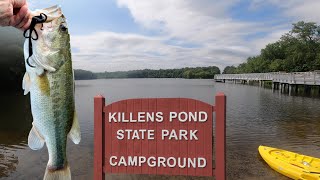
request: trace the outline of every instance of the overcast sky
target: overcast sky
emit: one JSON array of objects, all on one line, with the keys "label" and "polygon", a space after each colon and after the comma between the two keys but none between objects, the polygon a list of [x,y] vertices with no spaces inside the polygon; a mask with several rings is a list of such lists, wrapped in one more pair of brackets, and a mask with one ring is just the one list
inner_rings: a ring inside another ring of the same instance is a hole
[{"label": "overcast sky", "polygon": [[[281,36],[292,28],[292,23],[302,20],[320,22],[320,0],[314,0],[193,0],[82,0],[78,1],[62,0],[56,0],[55,3],[60,3],[68,21],[71,37],[71,42],[74,64],[74,68],[95,71],[116,71],[120,70],[174,68],[204,66],[218,66],[221,70],[228,65],[236,65],[245,61],[248,56],[257,55],[266,44],[277,41]],[[42,8],[50,5],[52,1],[42,0],[40,4],[35,1],[29,0],[31,8]]]}]

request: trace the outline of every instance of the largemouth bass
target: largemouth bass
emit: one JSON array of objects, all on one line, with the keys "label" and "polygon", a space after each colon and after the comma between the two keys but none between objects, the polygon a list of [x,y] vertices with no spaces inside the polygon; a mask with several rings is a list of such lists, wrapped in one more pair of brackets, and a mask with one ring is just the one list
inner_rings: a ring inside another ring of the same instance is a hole
[{"label": "largemouth bass", "polygon": [[[31,34],[33,38],[32,45],[33,54],[29,58],[29,41],[26,40],[24,46],[24,54],[26,63],[26,72],[23,79],[23,83],[24,95],[30,92],[31,108],[33,119],[33,126],[28,137],[28,144],[31,149],[36,150],[41,149],[46,144],[48,151],[49,159],[44,177],[45,180],[57,179],[62,180],[71,178],[70,168],[66,156],[67,136],[77,145],[81,138],[79,125],[75,110],[74,91],[74,79],[71,56],[70,41],[66,19],[58,6],[32,12],[34,16],[44,13],[47,17],[45,23],[37,24],[34,29],[36,32],[29,31],[29,35]],[[38,38],[33,37],[38,35]]]}]

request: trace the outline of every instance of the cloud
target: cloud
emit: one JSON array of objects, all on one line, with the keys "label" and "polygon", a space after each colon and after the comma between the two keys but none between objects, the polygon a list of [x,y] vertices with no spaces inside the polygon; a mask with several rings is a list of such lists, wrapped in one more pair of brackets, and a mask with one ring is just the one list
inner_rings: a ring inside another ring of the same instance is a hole
[{"label": "cloud", "polygon": [[185,0],[164,0],[160,1],[154,0],[141,0],[137,1],[133,0],[117,0],[119,7],[127,8],[129,10],[135,21],[146,28],[154,29],[158,29],[165,34],[171,37],[179,38],[185,41],[201,43],[206,42],[214,43],[229,42],[230,45],[239,40],[239,36],[242,34],[248,34],[248,31],[243,31],[255,26],[254,24],[245,22],[238,22],[229,17],[227,11],[236,1],[232,0],[227,2],[210,0],[189,1]]},{"label": "cloud", "polygon": [[283,29],[285,30],[280,30],[269,33],[267,36],[260,38],[255,39],[249,46],[254,47],[255,50],[254,51],[258,52],[266,46],[266,44],[271,43],[273,43],[279,40],[281,37],[283,35],[289,31],[289,29]]},{"label": "cloud", "polygon": [[[277,41],[285,33],[289,31],[291,22],[287,22],[287,19],[275,22],[261,22],[246,20],[239,20],[231,16],[231,11],[235,6],[239,4],[240,0],[219,1],[217,0],[199,0],[195,1],[191,0],[138,0],[117,0],[117,4],[119,8],[127,9],[136,23],[145,29],[156,33],[152,35],[133,34],[104,31],[96,32],[85,35],[78,35],[72,36],[72,46],[76,50],[73,54],[75,63],[74,64],[75,68],[89,69],[95,71],[109,71],[128,70],[149,68],[153,69],[204,66],[217,66],[223,68],[228,65],[238,64],[246,60],[247,57],[257,55],[266,44]],[[243,8],[258,10],[262,10],[264,6],[270,5],[283,10],[282,16],[291,18],[311,20],[320,20],[319,14],[311,8],[320,6],[320,2],[308,0],[303,3],[298,0],[290,0],[286,1],[274,0],[254,0],[246,7],[237,7]]]},{"label": "cloud", "polygon": [[152,37],[130,34],[125,34],[110,32],[99,32],[88,35],[72,36],[71,43],[75,51],[73,52],[74,68],[78,68],[87,69],[95,71],[111,71],[128,70],[149,68],[151,69],[170,68],[174,68],[202,66],[214,65],[222,67],[221,62],[226,60],[227,61],[235,63],[248,55],[247,50],[234,47],[229,49],[214,47],[215,48],[205,47],[201,47],[191,48],[167,44],[168,39],[164,37]]},{"label": "cloud", "polygon": [[316,0],[302,0],[304,1],[298,0],[285,0],[287,1],[279,0],[255,0],[251,2],[251,7],[256,8],[254,9],[262,8],[267,5],[271,5],[281,9],[283,13],[285,16],[293,18],[293,20],[297,21],[298,20],[310,21],[319,22],[320,20],[320,14],[318,13],[318,9],[320,9],[320,1]]}]

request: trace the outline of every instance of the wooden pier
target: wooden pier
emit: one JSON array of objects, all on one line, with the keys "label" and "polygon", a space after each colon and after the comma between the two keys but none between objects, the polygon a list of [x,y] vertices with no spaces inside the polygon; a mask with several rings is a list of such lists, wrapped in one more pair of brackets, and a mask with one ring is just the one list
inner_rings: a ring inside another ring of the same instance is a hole
[{"label": "wooden pier", "polygon": [[320,74],[319,70],[314,72],[302,72],[284,73],[280,72],[264,73],[259,73],[237,74],[221,74],[215,75],[215,81],[222,82],[228,81],[232,81],[235,83],[249,84],[252,82],[259,82],[259,86],[264,86],[265,82],[272,82],[272,90],[278,90],[281,92],[290,94],[298,92],[298,86],[303,86],[305,93],[310,94],[310,92],[316,90],[318,95],[320,95]]}]

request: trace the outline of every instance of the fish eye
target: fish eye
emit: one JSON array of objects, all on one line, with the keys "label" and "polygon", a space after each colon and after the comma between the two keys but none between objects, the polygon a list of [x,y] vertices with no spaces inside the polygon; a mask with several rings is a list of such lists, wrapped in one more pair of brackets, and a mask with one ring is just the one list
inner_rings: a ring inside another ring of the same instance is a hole
[{"label": "fish eye", "polygon": [[68,28],[63,24],[61,24],[59,28],[60,28],[60,30],[64,32],[67,31]]}]

